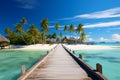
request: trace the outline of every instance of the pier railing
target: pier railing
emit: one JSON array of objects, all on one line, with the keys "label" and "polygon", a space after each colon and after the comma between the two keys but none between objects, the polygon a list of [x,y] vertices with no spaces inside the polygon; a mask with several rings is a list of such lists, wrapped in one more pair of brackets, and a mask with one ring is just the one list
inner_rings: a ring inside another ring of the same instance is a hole
[{"label": "pier railing", "polygon": [[102,74],[102,66],[101,65],[97,63],[96,66],[97,69],[96,70],[94,69],[89,65],[82,60],[82,56],[80,55],[79,54],[79,59],[74,53],[73,55],[74,51],[72,52],[70,51],[72,50],[67,48],[63,45],[62,45],[64,48],[70,55],[80,66],[81,67],[87,72],[88,76],[92,78],[92,80],[109,80],[103,75]]}]

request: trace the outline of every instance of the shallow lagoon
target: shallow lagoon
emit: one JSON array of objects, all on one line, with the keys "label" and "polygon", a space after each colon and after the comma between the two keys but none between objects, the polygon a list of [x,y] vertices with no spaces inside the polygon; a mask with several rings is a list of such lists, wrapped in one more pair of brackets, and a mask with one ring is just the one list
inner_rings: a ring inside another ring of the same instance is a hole
[{"label": "shallow lagoon", "polygon": [[47,51],[33,50],[0,50],[0,80],[18,80],[16,79],[20,76],[21,70],[21,65],[24,64],[26,65],[27,69],[28,69],[39,60],[40,55],[41,55],[45,56],[46,52]]},{"label": "shallow lagoon", "polygon": [[110,80],[120,80],[120,49],[118,48],[119,49],[104,50],[79,50],[75,51],[76,55],[78,56],[80,52],[83,56],[83,60],[93,67],[95,70],[96,66],[96,63],[98,63],[102,64],[103,68],[103,74]]}]

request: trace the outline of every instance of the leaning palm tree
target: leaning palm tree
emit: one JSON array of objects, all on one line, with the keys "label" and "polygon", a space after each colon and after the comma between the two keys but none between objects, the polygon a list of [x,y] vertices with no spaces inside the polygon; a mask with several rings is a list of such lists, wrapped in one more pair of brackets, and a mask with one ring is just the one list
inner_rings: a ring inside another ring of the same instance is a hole
[{"label": "leaning palm tree", "polygon": [[44,40],[43,43],[46,42],[45,39],[46,41],[45,37],[46,33],[50,32],[48,30],[48,24],[49,26],[48,19],[46,18],[42,20],[41,24],[41,28],[43,36],[43,39],[41,40]]},{"label": "leaning palm tree", "polygon": [[59,30],[60,26],[59,23],[56,23],[55,28],[56,26],[56,30]]}]

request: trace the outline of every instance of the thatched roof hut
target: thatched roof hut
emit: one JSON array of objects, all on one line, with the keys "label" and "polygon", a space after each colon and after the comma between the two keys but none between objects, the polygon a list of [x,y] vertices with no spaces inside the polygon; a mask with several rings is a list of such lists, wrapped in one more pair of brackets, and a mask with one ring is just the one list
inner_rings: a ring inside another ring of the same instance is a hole
[{"label": "thatched roof hut", "polygon": [[10,42],[10,40],[5,37],[1,35],[0,36],[0,42]]}]

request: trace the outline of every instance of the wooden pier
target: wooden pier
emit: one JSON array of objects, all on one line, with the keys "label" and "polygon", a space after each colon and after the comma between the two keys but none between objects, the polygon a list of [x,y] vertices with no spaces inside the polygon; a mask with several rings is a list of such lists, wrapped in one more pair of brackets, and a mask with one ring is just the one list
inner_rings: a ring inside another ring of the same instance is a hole
[{"label": "wooden pier", "polygon": [[[48,53],[46,57],[45,57],[40,61],[37,63],[30,69],[22,74],[18,80],[67,80],[65,79],[70,80],[107,80],[107,78],[106,78],[100,73],[96,71],[88,65],[85,62],[78,58],[70,52],[70,51],[60,44],[56,46],[52,51]],[[26,70],[21,69],[24,71]]]}]

